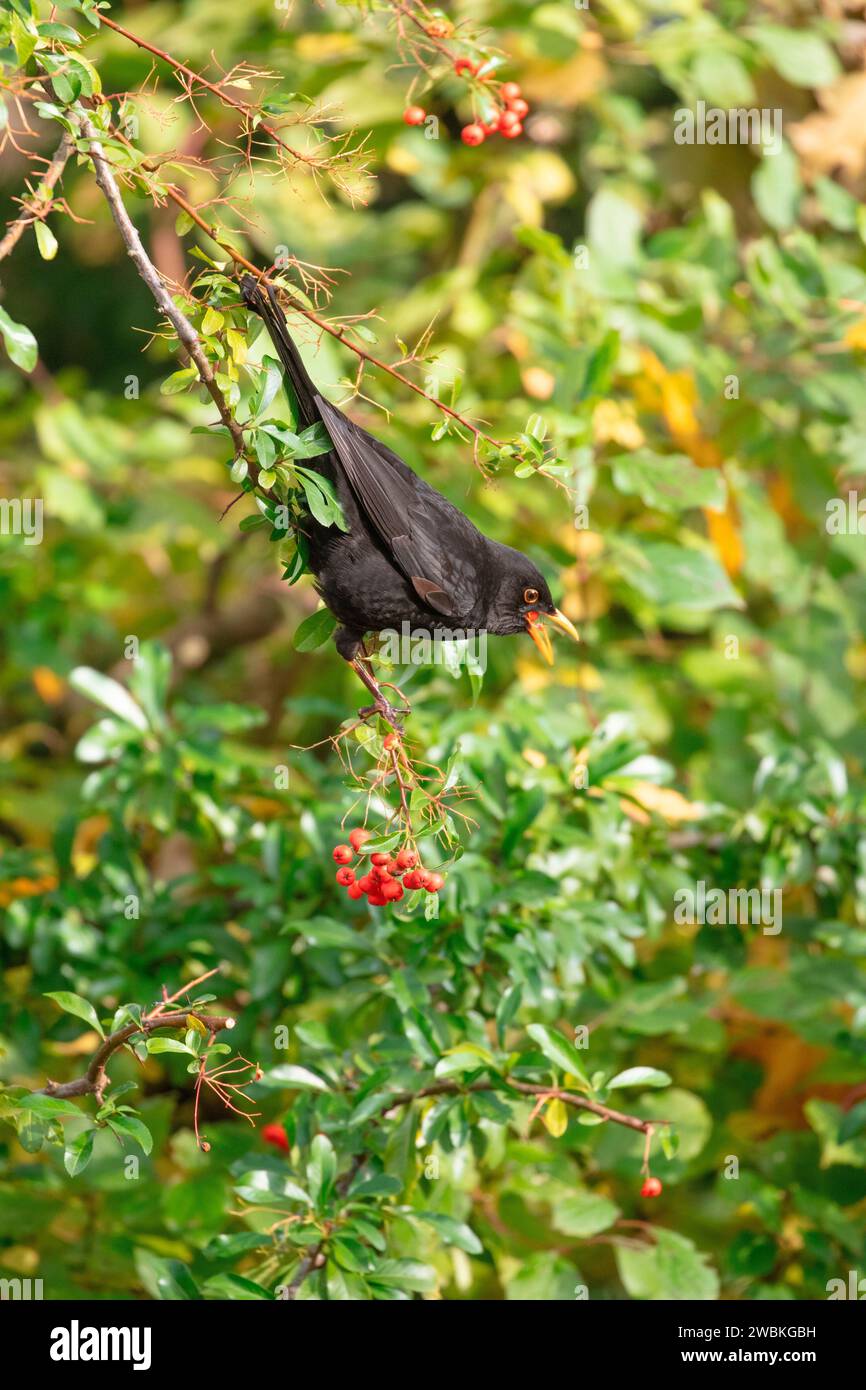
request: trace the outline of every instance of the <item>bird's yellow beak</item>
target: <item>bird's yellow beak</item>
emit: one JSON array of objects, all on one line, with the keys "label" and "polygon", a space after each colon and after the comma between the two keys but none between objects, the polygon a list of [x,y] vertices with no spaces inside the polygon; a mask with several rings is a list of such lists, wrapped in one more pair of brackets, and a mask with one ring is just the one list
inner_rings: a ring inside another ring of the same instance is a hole
[{"label": "bird's yellow beak", "polygon": [[548,664],[553,664],[554,659],[553,648],[550,635],[544,625],[545,618],[554,626],[568,635],[575,641],[580,640],[577,630],[568,618],[558,610],[550,614],[543,615],[536,610],[532,610],[526,614],[525,620],[527,631]]}]

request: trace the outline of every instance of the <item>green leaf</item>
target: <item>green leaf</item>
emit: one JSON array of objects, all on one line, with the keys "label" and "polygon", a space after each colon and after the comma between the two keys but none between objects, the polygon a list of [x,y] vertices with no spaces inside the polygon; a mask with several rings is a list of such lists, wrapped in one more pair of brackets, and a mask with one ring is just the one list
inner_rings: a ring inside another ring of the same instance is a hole
[{"label": "green leaf", "polygon": [[105,1037],[104,1029],[93,1006],[85,999],[77,994],[67,991],[47,992],[46,997],[51,998],[64,1011],[85,1021],[98,1032],[101,1037]]},{"label": "green leaf", "polygon": [[778,153],[765,152],[758,168],[752,178],[752,191],[755,204],[765,222],[779,232],[793,227],[797,219],[803,188],[797,157],[788,141],[782,141]]},{"label": "green leaf", "polygon": [[606,1197],[585,1190],[579,1191],[555,1204],[552,1213],[552,1224],[554,1229],[566,1235],[581,1238],[587,1238],[609,1228],[621,1214],[617,1205]]},{"label": "green leaf", "polygon": [[866,1100],[862,1100],[845,1113],[840,1124],[838,1132],[838,1142],[842,1144],[866,1130]]},{"label": "green leaf", "polygon": [[794,85],[813,89],[828,86],[839,76],[841,70],[839,62],[829,43],[820,35],[805,29],[796,29],[773,23],[760,23],[749,27],[746,32],[761,49],[767,60],[784,79]]},{"label": "green leaf", "polygon": [[443,1213],[413,1210],[411,1214],[413,1219],[432,1226],[438,1232],[445,1244],[453,1245],[471,1255],[482,1255],[483,1245],[473,1230],[465,1223]]},{"label": "green leaf", "polygon": [[636,1086],[651,1088],[659,1088],[666,1087],[672,1084],[672,1079],[666,1072],[646,1066],[635,1066],[616,1074],[606,1085],[607,1090],[619,1089],[627,1087]]},{"label": "green leaf", "polygon": [[146,1044],[148,1053],[152,1054],[173,1053],[184,1054],[190,1056],[195,1056],[193,1050],[184,1043],[174,1038],[154,1037],[148,1039]]},{"label": "green leaf", "polygon": [[564,1036],[542,1024],[535,1023],[527,1026],[527,1032],[548,1059],[564,1071],[573,1075],[589,1088],[589,1082],[583,1069],[584,1064],[574,1044]]},{"label": "green leaf", "polygon": [[56,256],[58,249],[57,240],[49,226],[43,221],[36,221],[33,227],[40,256],[47,261],[53,260]]},{"label": "green leaf", "polygon": [[711,468],[698,468],[685,454],[662,455],[647,449],[642,449],[631,453],[618,455],[611,460],[613,482],[618,491],[626,495],[637,494],[646,505],[666,513],[673,514],[689,508],[709,508],[716,511],[724,510],[726,499],[726,484],[718,470]]},{"label": "green leaf", "polygon": [[655,1243],[643,1251],[620,1245],[616,1246],[616,1256],[621,1278],[629,1297],[654,1301],[715,1300],[719,1292],[719,1280],[707,1257],[687,1238],[664,1227],[653,1226]]},{"label": "green leaf", "polygon": [[50,1120],[65,1117],[73,1117],[80,1118],[82,1114],[81,1109],[71,1101],[37,1094],[32,1094],[20,1098],[16,1101],[17,1106],[44,1119]]},{"label": "green leaf", "polygon": [[160,386],[160,393],[167,396],[181,393],[190,385],[199,379],[197,369],[193,367],[186,367],[176,371],[163,380]]},{"label": "green leaf", "polygon": [[726,606],[743,607],[743,602],[718,561],[706,551],[678,546],[666,541],[647,540],[631,536],[626,540],[613,539],[610,545],[611,553],[624,580],[647,600],[661,609],[680,610],[684,613],[712,611]]},{"label": "green leaf", "polygon": [[394,1286],[411,1292],[432,1293],[438,1289],[438,1277],[435,1269],[418,1261],[406,1258],[397,1258],[380,1261],[368,1276],[370,1283]]},{"label": "green leaf", "polygon": [[307,1165],[307,1181],[314,1205],[320,1208],[326,1203],[332,1191],[336,1175],[336,1155],[330,1139],[322,1133],[316,1135],[312,1142],[310,1159]]},{"label": "green leaf", "polygon": [[322,608],[309,616],[300,623],[292,639],[295,650],[302,652],[312,651],[323,645],[334,631],[337,625],[337,620],[328,609]]},{"label": "green leaf", "polygon": [[85,1130],[67,1145],[64,1152],[64,1165],[68,1174],[72,1177],[78,1176],[87,1166],[92,1156],[94,1141],[96,1132],[93,1127]]},{"label": "green leaf", "polygon": [[75,667],[69,677],[69,684],[75,691],[107,709],[119,719],[143,732],[147,731],[148,723],[145,714],[126,688],[114,679],[88,667]]},{"label": "green leaf", "polygon": [[278,1088],[286,1087],[325,1092],[330,1090],[329,1084],[321,1077],[304,1067],[291,1064],[281,1064],[267,1071],[258,1084]]},{"label": "green leaf", "polygon": [[27,327],[14,321],[4,309],[0,306],[0,334],[3,338],[8,355],[15,364],[28,373],[32,371],[38,359],[38,347],[34,336]]},{"label": "green leaf", "polygon": [[145,1154],[150,1154],[153,1144],[153,1139],[150,1131],[144,1123],[135,1116],[124,1114],[114,1114],[106,1121],[115,1134],[132,1140],[137,1143]]}]

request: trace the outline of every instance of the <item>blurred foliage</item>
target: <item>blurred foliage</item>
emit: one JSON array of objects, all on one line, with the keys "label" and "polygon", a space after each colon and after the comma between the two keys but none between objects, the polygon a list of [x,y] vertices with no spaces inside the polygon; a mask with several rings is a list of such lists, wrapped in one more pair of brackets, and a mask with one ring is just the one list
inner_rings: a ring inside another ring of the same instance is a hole
[{"label": "blurred foliage", "polygon": [[[413,701],[409,744],[460,781],[469,816],[436,918],[349,903],[334,883],[330,847],[360,817],[329,738],[360,698],[332,647],[296,653],[290,634],[318,605],[308,580],[287,588],[261,531],[240,531],[223,447],[207,434],[214,406],[160,386],[178,369],[84,160],[69,164],[62,189],[73,216],[50,215],[58,253],[29,229],[1,271],[5,314],[34,333],[40,358],[33,372],[0,364],[0,491],[45,500],[44,543],[0,536],[2,913],[0,1274],[42,1276],[48,1297],[269,1298],[320,1251],[296,1297],[573,1299],[582,1284],[593,1298],[814,1298],[866,1261],[866,834],[864,830],[866,543],[857,526],[827,528],[827,501],[857,492],[866,437],[866,139],[863,25],[856,6],[723,0],[596,0],[590,9],[517,0],[470,0],[449,12],[504,52],[534,109],[522,140],[461,146],[463,88],[447,75],[423,100],[443,121],[435,142],[399,119],[416,67],[398,48],[389,5],[164,2],[113,7],[112,16],[192,64],[254,62],[328,110],[325,129],[369,132],[370,170],[342,189],[300,167],[275,179],[191,164],[182,185],[262,265],[286,247],[303,262],[340,268],[330,310],[344,318],[377,309],[380,355],[434,327],[434,357],[415,378],[508,440],[539,415],[570,477],[480,476],[463,441],[439,434],[436,408],[381,372],[366,373],[352,412],[498,538],[533,554],[584,641],[549,673],[522,639],[492,639],[484,684],[439,668],[397,674]],[[230,1043],[265,1073],[247,1092],[264,1122],[284,1127],[286,1153],[212,1099],[202,1104],[207,1154],[193,1140],[192,1083],[202,1039],[113,1058],[108,1102],[26,1100],[27,1091],[82,1074],[107,1023],[218,966],[213,993],[238,1020]],[[87,23],[78,4],[59,8],[82,31],[107,93],[133,89],[142,151],[216,158],[232,117],[204,96],[210,135],[165,76],[153,87],[150,55]],[[675,111],[702,102],[783,112],[781,149],[675,143]],[[675,894],[695,883],[783,891],[784,929],[676,923]],[[664,1194],[641,1202],[642,1135],[508,1090],[504,1077],[575,1087],[658,1124],[650,1158]],[[205,236],[131,193],[128,202],[159,270],[181,279]],[[358,365],[339,344],[299,330],[315,379],[340,400]],[[1,173],[10,221],[27,172],[26,159],[7,143]],[[454,1079],[491,1085],[397,1104],[388,1098]],[[24,0],[3,13],[27,49]],[[58,137],[38,123],[38,148],[50,154]],[[70,1014],[46,993],[79,995]]]}]

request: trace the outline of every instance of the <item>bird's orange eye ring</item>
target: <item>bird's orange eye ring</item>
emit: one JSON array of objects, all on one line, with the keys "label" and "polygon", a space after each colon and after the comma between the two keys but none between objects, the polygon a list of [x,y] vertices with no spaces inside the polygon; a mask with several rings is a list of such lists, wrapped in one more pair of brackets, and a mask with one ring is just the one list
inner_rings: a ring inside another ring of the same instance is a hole
[{"label": "bird's orange eye ring", "polygon": [[530,604],[536,604],[539,598],[539,592],[533,588],[528,588],[524,590],[523,598],[525,603]]}]

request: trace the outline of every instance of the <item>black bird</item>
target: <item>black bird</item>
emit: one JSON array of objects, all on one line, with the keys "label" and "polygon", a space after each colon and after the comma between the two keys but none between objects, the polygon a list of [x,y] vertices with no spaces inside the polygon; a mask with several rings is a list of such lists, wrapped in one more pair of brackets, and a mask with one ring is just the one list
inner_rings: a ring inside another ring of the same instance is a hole
[{"label": "black bird", "polygon": [[528,631],[546,659],[552,662],[552,646],[543,619],[579,640],[573,624],[555,608],[546,580],[534,564],[520,552],[484,536],[460,510],[418,476],[392,451],[317,393],[288,330],[287,320],[269,283],[266,297],[253,275],[241,280],[244,302],[263,319],[295,394],[301,429],[322,421],[334,448],[312,462],[313,467],[327,477],[338,495],[349,531],[321,525],[311,517],[305,527],[309,545],[309,564],[326,604],[341,624],[335,635],[336,646],[374,696],[376,709],[394,724],[398,716],[365,664],[364,635],[410,623],[411,630],[429,633],[460,630],[505,635]]}]

